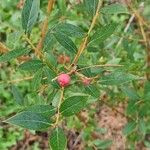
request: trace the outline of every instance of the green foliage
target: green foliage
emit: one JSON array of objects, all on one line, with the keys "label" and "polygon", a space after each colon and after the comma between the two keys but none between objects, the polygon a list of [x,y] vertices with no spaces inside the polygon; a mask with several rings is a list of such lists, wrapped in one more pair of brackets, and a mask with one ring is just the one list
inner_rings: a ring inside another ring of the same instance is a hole
[{"label": "green foliage", "polygon": [[84,0],[84,4],[85,8],[89,15],[93,17],[95,15],[98,3],[98,0]]},{"label": "green foliage", "polygon": [[76,46],[70,38],[66,35],[61,32],[57,32],[52,34],[54,35],[56,39],[60,44],[61,45],[67,50],[71,52],[76,53],[77,51],[77,47]]},{"label": "green foliage", "polygon": [[27,107],[25,110],[25,111],[32,112],[39,114],[41,114],[45,116],[51,117],[55,114],[56,110],[53,106],[47,105],[34,105]]},{"label": "green foliage", "polygon": [[106,6],[101,9],[101,12],[105,14],[119,14],[123,13],[128,14],[129,13],[128,10],[124,5],[120,4],[113,4]]},{"label": "green foliage", "polygon": [[42,68],[44,64],[43,65],[42,61],[38,60],[34,59],[36,60],[30,60],[21,64],[19,67],[19,69],[26,71],[36,71]]},{"label": "green foliage", "polygon": [[100,90],[98,89],[99,88],[93,85],[88,85],[90,86],[85,86],[85,89],[86,93],[94,97],[95,98],[99,98],[100,96]]},{"label": "green foliage", "polygon": [[66,23],[62,23],[58,24],[55,28],[55,31],[64,33],[65,34],[71,37],[82,38],[84,35],[84,31],[80,28],[79,27],[72,24]]},{"label": "green foliage", "polygon": [[38,70],[35,74],[31,84],[31,89],[32,87],[33,91],[37,91],[40,86],[40,82],[41,84],[43,70],[41,69],[42,70]]},{"label": "green foliage", "polygon": [[1,56],[0,57],[0,62],[4,62],[9,61],[13,59],[28,53],[30,51],[28,49],[24,48],[19,48],[8,52],[5,54]]},{"label": "green foliage", "polygon": [[131,74],[128,74],[122,71],[117,71],[117,70],[101,78],[99,82],[101,83],[99,84],[110,85],[118,85],[126,83],[137,79],[137,77]]},{"label": "green foliage", "polygon": [[101,43],[102,42],[106,40],[107,38],[111,36],[116,29],[117,28],[117,24],[115,23],[110,23],[112,24],[108,24],[104,26],[100,27],[101,28],[97,30],[93,35],[90,40],[89,45],[95,44],[97,42]]},{"label": "green foliage", "polygon": [[37,20],[40,8],[40,0],[26,0],[23,8],[22,15],[22,26],[26,33],[30,33]]},{"label": "green foliage", "polygon": [[60,112],[62,115],[67,117],[75,114],[82,110],[85,106],[86,104],[86,102],[88,98],[86,95],[76,95],[78,96],[73,96],[68,98],[61,104],[60,108]]},{"label": "green foliage", "polygon": [[96,148],[101,149],[106,149],[110,147],[112,145],[112,141],[110,140],[96,140],[92,142],[96,145]]},{"label": "green foliage", "polygon": [[[80,130],[81,145],[84,145],[84,149],[111,149],[111,146],[116,144],[113,139],[103,139],[107,133],[107,128],[102,128],[100,122],[99,114],[105,105],[111,109],[120,110],[120,102],[123,106],[122,110],[115,113],[121,113],[127,119],[127,123],[123,129],[123,133],[126,138],[126,149],[134,149],[137,145],[134,143],[144,143],[146,148],[150,146],[147,136],[150,130],[149,122],[150,110],[150,82],[145,79],[145,75],[148,69],[145,61],[146,49],[145,42],[143,42],[143,34],[147,37],[149,21],[145,20],[149,18],[148,11],[150,3],[146,2],[144,6],[140,7],[139,1],[133,2],[131,7],[134,6],[134,10],[139,12],[136,22],[131,20],[133,15],[128,6],[124,4],[111,2],[111,4],[107,1],[103,2],[98,0],[83,0],[79,1],[67,0],[57,0],[52,7],[53,0],[49,5],[50,13],[46,11],[48,1],[44,0],[25,0],[24,6],[16,0],[12,1],[8,0],[2,0],[0,7],[0,53],[0,88],[0,99],[1,109],[0,116],[2,121],[8,118],[5,122],[32,130],[48,131],[50,148],[54,150],[63,150],[67,149],[67,141],[72,142],[73,138],[68,138],[64,135],[77,135]],[[24,136],[19,132],[23,132],[22,128],[7,125],[3,122],[0,130],[0,149],[10,149]],[[65,73],[69,75],[71,79],[70,84],[64,88],[59,85],[57,78],[61,73]],[[103,137],[96,139],[92,136],[95,133]],[[83,79],[89,79],[89,83],[85,84]],[[97,10],[98,3],[102,6]],[[35,54],[35,48],[40,52]],[[28,149],[40,149],[31,147]],[[59,61],[61,55],[63,60]],[[28,39],[24,38],[25,33]],[[138,23],[142,21],[142,26]],[[115,117],[113,121],[118,121]],[[108,127],[108,132],[112,131]],[[144,15],[148,18],[143,19]],[[111,118],[106,124],[110,121],[111,125]],[[65,61],[66,57],[69,60]],[[144,8],[141,12],[142,7]]]},{"label": "green foliage", "polygon": [[20,113],[19,113],[16,115],[6,120],[5,122],[19,126],[25,128],[33,130],[42,130],[46,129],[51,125],[51,121],[50,121],[49,117],[45,116],[41,114],[29,111],[25,111]]},{"label": "green foliage", "polygon": [[65,150],[66,149],[67,141],[66,137],[62,129],[60,128],[56,128],[56,129],[52,131],[49,141],[51,149],[54,150]]},{"label": "green foliage", "polygon": [[133,132],[136,128],[136,122],[131,121],[133,122],[128,122],[124,128],[123,130],[123,134],[126,136],[127,136]]},{"label": "green foliage", "polygon": [[13,85],[12,86],[12,92],[17,104],[21,105],[22,107],[24,104],[24,98],[22,94],[18,88],[17,86]]}]

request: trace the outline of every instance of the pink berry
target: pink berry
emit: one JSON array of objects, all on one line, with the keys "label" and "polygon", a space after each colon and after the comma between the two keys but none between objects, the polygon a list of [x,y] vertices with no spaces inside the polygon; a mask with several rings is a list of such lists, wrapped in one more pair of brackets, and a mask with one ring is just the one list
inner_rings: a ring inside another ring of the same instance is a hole
[{"label": "pink berry", "polygon": [[83,85],[87,86],[91,83],[91,79],[85,78],[83,78],[82,81]]},{"label": "pink berry", "polygon": [[65,87],[69,85],[70,83],[71,78],[70,77],[68,74],[63,73],[61,74],[57,77],[57,81],[61,87]]}]

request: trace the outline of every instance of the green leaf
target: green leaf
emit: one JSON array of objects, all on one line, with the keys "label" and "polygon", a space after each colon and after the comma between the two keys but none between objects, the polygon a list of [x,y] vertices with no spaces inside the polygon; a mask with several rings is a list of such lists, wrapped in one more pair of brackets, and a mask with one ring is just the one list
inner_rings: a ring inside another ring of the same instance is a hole
[{"label": "green leaf", "polygon": [[65,13],[67,9],[66,6],[66,0],[61,0],[57,1],[59,9],[61,13],[61,14],[65,16]]},{"label": "green leaf", "polygon": [[42,74],[43,70],[41,69],[42,70],[38,70],[35,74],[33,79],[31,83],[31,86],[32,90],[37,91],[40,85],[42,78]]},{"label": "green leaf", "polygon": [[30,60],[26,62],[25,62],[19,66],[19,69],[27,71],[36,71],[42,68],[44,64],[39,60]]},{"label": "green leaf", "polygon": [[69,116],[73,115],[79,112],[85,107],[87,99],[88,99],[88,96],[86,95],[76,95],[78,96],[73,96],[68,98],[65,100],[64,101],[61,105],[60,108],[60,113],[64,116],[66,117]]},{"label": "green leaf", "polygon": [[59,103],[61,96],[61,92],[62,94],[61,90],[62,89],[58,90],[52,101],[52,106],[57,107]]},{"label": "green leaf", "polygon": [[97,9],[98,1],[100,0],[84,0],[84,4],[85,8],[89,15],[93,17],[95,14]]},{"label": "green leaf", "polygon": [[124,93],[132,100],[139,100],[140,98],[138,94],[133,88],[123,87],[121,88]]},{"label": "green leaf", "polygon": [[65,150],[67,145],[67,140],[63,130],[60,128],[55,128],[57,129],[53,130],[50,136],[49,141],[51,149],[52,150]]},{"label": "green leaf", "polygon": [[117,70],[101,78],[99,83],[101,84],[108,85],[118,85],[126,83],[134,80],[138,78],[137,77],[131,74],[128,74],[122,71],[117,71]]},{"label": "green leaf", "polygon": [[96,98],[98,98],[100,95],[100,90],[98,90],[98,88],[94,85],[88,85],[90,86],[85,86],[86,93]]},{"label": "green leaf", "polygon": [[33,130],[42,130],[48,128],[51,124],[50,120],[49,118],[44,116],[41,114],[33,112],[24,111],[24,112],[19,113],[16,115],[6,120],[5,122],[19,126],[25,128]]},{"label": "green leaf", "polygon": [[29,50],[25,48],[19,48],[14,50],[13,50],[6,53],[1,56],[0,57],[0,64],[2,62],[6,62],[18,57],[26,54],[30,51]]},{"label": "green leaf", "polygon": [[61,45],[67,50],[71,52],[76,53],[77,52],[77,48],[75,44],[73,42],[68,36],[60,32],[55,32],[57,33],[53,33],[56,39],[60,44]]},{"label": "green leaf", "polygon": [[108,24],[104,26],[100,27],[101,28],[97,30],[93,35],[90,40],[89,45],[96,43],[94,42],[99,42],[100,43],[107,39],[109,37],[113,34],[117,27],[117,24],[115,23],[110,23],[112,24]]},{"label": "green leaf", "polygon": [[144,145],[148,148],[150,148],[150,142],[148,141],[144,141]]},{"label": "green leaf", "polygon": [[58,81],[52,81],[52,79],[53,79],[57,76],[56,72],[55,72],[51,69],[47,67],[42,68],[44,69],[45,76],[47,77],[48,84],[49,82],[54,88],[59,89],[60,87],[58,83],[56,82]]},{"label": "green leaf", "polygon": [[98,149],[105,149],[109,148],[112,144],[113,142],[110,140],[95,140],[94,139],[93,144],[95,144]]},{"label": "green leaf", "polygon": [[84,33],[82,29],[77,26],[73,25],[74,24],[65,23],[62,23],[58,24],[55,28],[55,29],[57,32],[61,32],[71,37],[75,37],[80,38],[84,36]]},{"label": "green leaf", "polygon": [[129,14],[127,7],[124,6],[126,5],[118,4],[113,4],[106,6],[101,9],[101,12],[105,14],[123,14],[121,13]]},{"label": "green leaf", "polygon": [[53,106],[49,105],[32,105],[34,106],[30,106],[24,110],[30,112],[35,112],[35,113],[44,115],[45,116],[51,117],[55,114],[56,110]]},{"label": "green leaf", "polygon": [[144,94],[145,96],[149,94],[150,92],[150,81],[146,81],[145,85],[144,86]]},{"label": "green leaf", "polygon": [[49,33],[47,33],[43,43],[43,49],[44,51],[48,51],[51,50],[55,42],[55,38],[53,34],[52,35],[51,31],[51,30],[47,32]]},{"label": "green leaf", "polygon": [[123,133],[126,137],[127,136],[133,132],[136,128],[136,122],[131,121],[133,122],[128,122],[125,126],[123,130]]},{"label": "green leaf", "polygon": [[24,99],[22,94],[19,90],[18,87],[17,87],[14,85],[12,85],[12,92],[15,99],[17,103],[18,104],[22,106],[23,104],[24,106]]},{"label": "green leaf", "polygon": [[57,67],[57,60],[56,62],[57,59],[53,53],[51,52],[47,53],[44,54],[46,55],[44,55],[46,63],[51,64],[51,68]]},{"label": "green leaf", "polygon": [[139,130],[142,134],[143,135],[145,136],[147,128],[146,129],[146,125],[143,119],[140,119],[138,123]]},{"label": "green leaf", "polygon": [[25,31],[25,32],[30,33],[37,20],[40,8],[40,0],[26,0],[23,8],[22,15],[22,26]]}]

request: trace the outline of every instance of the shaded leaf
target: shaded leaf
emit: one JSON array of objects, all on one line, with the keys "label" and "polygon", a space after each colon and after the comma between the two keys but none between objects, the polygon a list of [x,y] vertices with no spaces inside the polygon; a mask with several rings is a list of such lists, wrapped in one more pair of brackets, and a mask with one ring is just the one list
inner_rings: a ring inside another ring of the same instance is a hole
[{"label": "shaded leaf", "polygon": [[109,37],[113,34],[117,27],[117,24],[115,23],[110,23],[112,24],[108,24],[104,26],[100,27],[101,28],[97,30],[93,35],[90,40],[89,45],[90,45],[96,42],[100,43],[107,39]]},{"label": "shaded leaf", "polygon": [[25,31],[25,32],[30,33],[37,20],[39,11],[40,9],[40,0],[26,0],[23,8],[22,15],[22,26]]},{"label": "shaded leaf", "polygon": [[40,85],[42,78],[42,74],[43,70],[41,69],[42,70],[38,70],[35,74],[33,79],[31,83],[31,86],[32,90],[37,91]]},{"label": "shaded leaf", "polygon": [[67,145],[67,140],[63,130],[61,128],[57,128],[53,130],[50,136],[49,141],[51,149],[52,150],[65,150]]},{"label": "shaded leaf", "polygon": [[44,64],[39,60],[31,60],[27,61],[20,65],[19,68],[20,69],[27,71],[36,71],[42,68]]},{"label": "shaded leaf", "polygon": [[138,78],[137,77],[131,74],[128,74],[122,71],[117,71],[117,70],[101,78],[100,83],[100,84],[109,85],[118,85],[126,83],[134,80]]},{"label": "shaded leaf", "polygon": [[110,147],[113,143],[111,140],[95,140],[94,142],[93,140],[93,144],[95,144],[98,149],[106,149]]},{"label": "shaded leaf", "polygon": [[124,93],[132,100],[136,100],[140,99],[139,95],[137,93],[133,88],[123,87],[121,88]]},{"label": "shaded leaf", "polygon": [[99,0],[84,0],[84,2],[85,8],[89,15],[93,17],[95,15],[98,3]]},{"label": "shaded leaf", "polygon": [[20,106],[24,105],[24,98],[22,94],[19,90],[18,87],[17,87],[14,85],[12,85],[12,92],[15,99],[17,103],[17,104],[22,105]]},{"label": "shaded leaf", "polygon": [[125,126],[123,130],[123,134],[126,136],[127,136],[133,132],[135,130],[136,126],[136,122],[135,122],[131,121],[133,122],[128,122]]},{"label": "shaded leaf", "polygon": [[129,14],[127,7],[124,6],[126,5],[118,4],[113,4],[106,6],[101,9],[101,12],[105,14],[121,14],[122,13]]},{"label": "shaded leaf", "polygon": [[150,92],[150,81],[147,81],[144,86],[144,94],[145,96],[149,94]]},{"label": "shaded leaf", "polygon": [[46,51],[51,50],[55,42],[55,38],[53,34],[52,35],[51,31],[52,30],[48,31],[44,40],[43,45],[43,50]]},{"label": "shaded leaf", "polygon": [[4,62],[9,61],[20,56],[27,54],[29,51],[28,49],[24,48],[19,48],[14,50],[13,50],[6,53],[1,56],[0,57],[0,62]]},{"label": "shaded leaf", "polygon": [[62,94],[61,90],[58,90],[52,101],[52,106],[57,107],[59,103],[61,96],[61,92]]},{"label": "shaded leaf", "polygon": [[67,11],[66,4],[66,0],[58,0],[60,1],[56,1],[58,2],[58,6],[60,11],[62,15],[65,15],[66,9]]},{"label": "shaded leaf", "polygon": [[85,86],[86,93],[96,98],[98,98],[100,95],[100,90],[98,90],[98,88],[94,85],[88,85],[90,86]]},{"label": "shaded leaf", "polygon": [[46,63],[51,64],[51,68],[57,67],[57,63],[55,55],[51,52],[47,53],[46,52],[44,56],[45,56]]},{"label": "shaded leaf", "polygon": [[85,107],[87,99],[88,99],[88,96],[86,95],[76,95],[78,96],[73,96],[68,98],[65,100],[64,101],[61,105],[60,108],[60,112],[62,115],[67,117],[68,116],[74,115],[75,114],[79,112]]},{"label": "shaded leaf", "polygon": [[44,69],[45,76],[47,77],[48,84],[49,82],[54,88],[59,89],[60,87],[58,83],[56,82],[58,81],[52,81],[52,79],[53,79],[57,76],[56,72],[53,72],[55,71],[47,67],[42,68]]}]

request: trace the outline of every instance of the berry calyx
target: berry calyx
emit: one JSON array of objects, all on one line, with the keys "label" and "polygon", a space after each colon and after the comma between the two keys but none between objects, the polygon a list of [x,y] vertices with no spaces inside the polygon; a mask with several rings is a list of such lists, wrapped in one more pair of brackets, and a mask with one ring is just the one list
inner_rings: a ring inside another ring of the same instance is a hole
[{"label": "berry calyx", "polygon": [[57,81],[61,87],[65,87],[69,85],[71,80],[70,76],[67,74],[63,73],[61,74],[57,77]]}]

